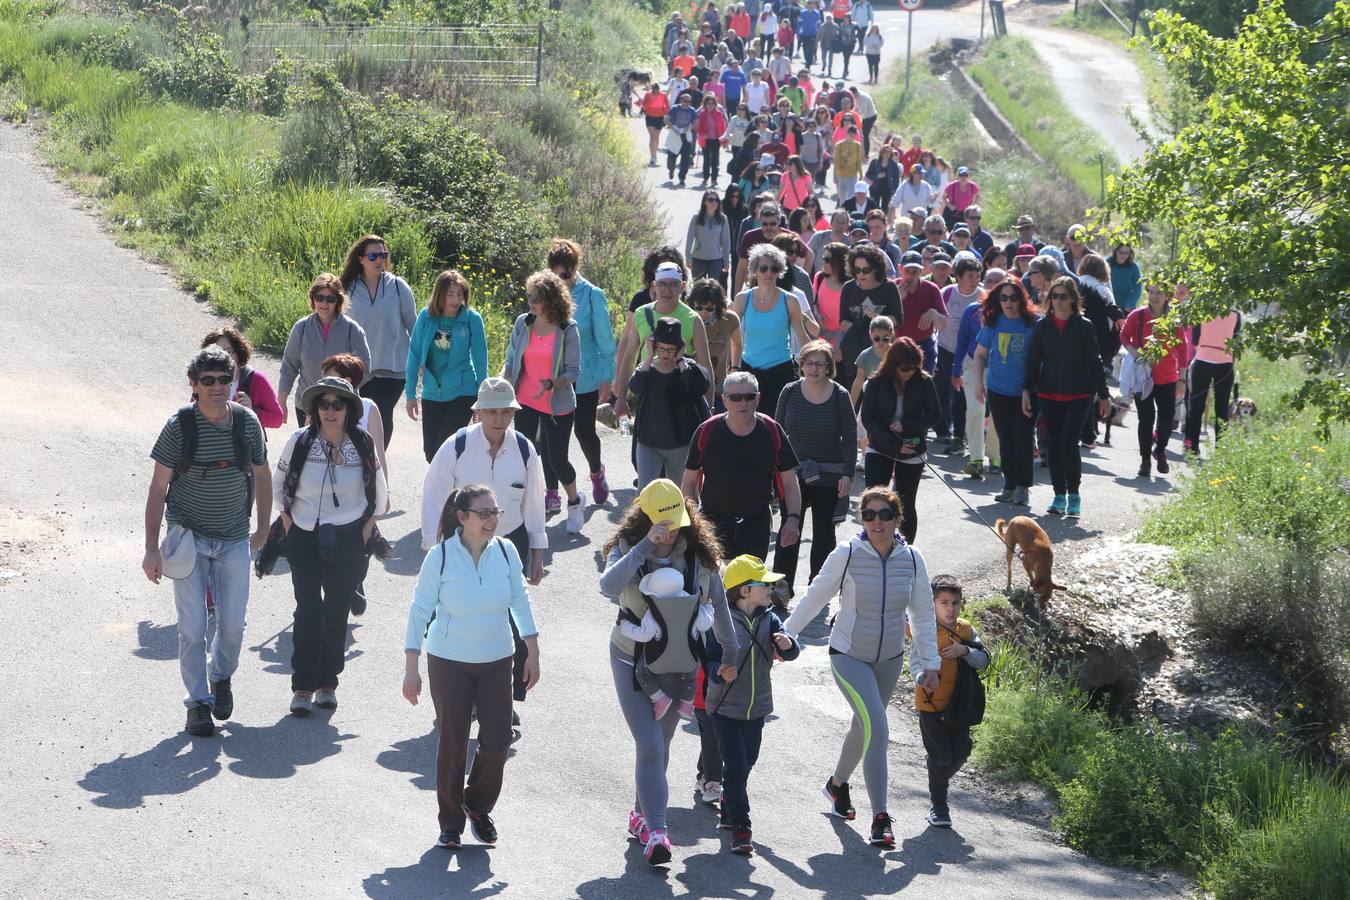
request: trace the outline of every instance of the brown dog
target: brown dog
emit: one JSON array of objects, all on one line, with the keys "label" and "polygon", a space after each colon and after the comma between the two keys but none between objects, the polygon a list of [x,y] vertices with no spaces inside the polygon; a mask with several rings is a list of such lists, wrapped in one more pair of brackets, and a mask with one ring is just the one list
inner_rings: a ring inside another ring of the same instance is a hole
[{"label": "brown dog", "polygon": [[1012,591],[1012,562],[1015,551],[1020,550],[1024,567],[1031,581],[1031,589],[1040,596],[1042,604],[1049,604],[1053,590],[1065,590],[1062,586],[1055,584],[1052,579],[1053,551],[1051,542],[1047,534],[1035,520],[1026,516],[1016,516],[1010,520],[998,519],[995,524],[995,530],[1007,547],[1007,590]]}]

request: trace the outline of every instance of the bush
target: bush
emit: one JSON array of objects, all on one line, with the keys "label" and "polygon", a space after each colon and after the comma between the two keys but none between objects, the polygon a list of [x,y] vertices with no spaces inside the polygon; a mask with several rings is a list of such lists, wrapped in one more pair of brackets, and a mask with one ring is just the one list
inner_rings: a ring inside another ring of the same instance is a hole
[{"label": "bush", "polygon": [[1199,882],[1219,900],[1277,900],[1281,898],[1337,898],[1350,897],[1350,800],[1345,791],[1337,791],[1320,784],[1309,789],[1309,796],[1296,808],[1259,828],[1249,828],[1236,835],[1227,853],[1209,862]]},{"label": "bush", "polygon": [[214,33],[193,28],[180,18],[172,29],[172,52],[167,56],[149,58],[141,69],[147,87],[155,94],[205,108],[225,105],[235,93],[240,80],[240,73],[232,58],[225,52],[223,37]]}]

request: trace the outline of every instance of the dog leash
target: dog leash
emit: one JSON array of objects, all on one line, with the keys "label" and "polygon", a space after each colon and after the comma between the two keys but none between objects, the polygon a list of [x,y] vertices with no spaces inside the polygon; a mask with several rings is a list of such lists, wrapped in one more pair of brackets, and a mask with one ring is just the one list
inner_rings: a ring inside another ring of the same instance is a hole
[{"label": "dog leash", "polygon": [[[947,480],[944,473],[934,467],[928,460],[925,455],[924,464],[940,482],[950,490],[953,494],[993,535],[1001,547],[1007,548],[1006,541],[998,535],[997,529],[988,522],[975,507],[970,504]],[[1018,547],[1015,552],[1019,558],[1023,555]]]}]

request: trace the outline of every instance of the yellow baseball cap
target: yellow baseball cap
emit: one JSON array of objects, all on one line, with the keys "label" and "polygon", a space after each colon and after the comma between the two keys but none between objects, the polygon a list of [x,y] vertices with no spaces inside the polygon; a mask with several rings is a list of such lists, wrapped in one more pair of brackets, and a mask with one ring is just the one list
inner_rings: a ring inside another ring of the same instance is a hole
[{"label": "yellow baseball cap", "polygon": [[655,524],[663,524],[673,528],[681,528],[689,525],[690,521],[685,504],[685,499],[679,486],[669,479],[661,478],[649,482],[639,495],[638,504],[643,513]]},{"label": "yellow baseball cap", "polygon": [[771,583],[784,579],[784,575],[770,571],[764,561],[752,555],[742,555],[733,559],[727,566],[722,576],[724,587],[728,589],[753,581]]}]

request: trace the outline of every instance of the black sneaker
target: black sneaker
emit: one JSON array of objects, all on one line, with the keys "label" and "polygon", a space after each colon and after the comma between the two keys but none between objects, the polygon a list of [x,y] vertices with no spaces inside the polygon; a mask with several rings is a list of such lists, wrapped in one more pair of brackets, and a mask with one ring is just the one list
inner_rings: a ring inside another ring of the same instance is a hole
[{"label": "black sneaker", "polygon": [[1154,457],[1157,471],[1161,474],[1167,474],[1170,470],[1170,466],[1165,451],[1155,451]]},{"label": "black sneaker", "polygon": [[441,831],[436,841],[436,846],[445,848],[456,849],[461,847],[461,837],[459,833],[448,831]]},{"label": "black sneaker", "polygon": [[850,789],[847,782],[835,787],[831,779],[827,779],[822,792],[831,802],[831,808],[828,812],[829,815],[851,821],[856,818],[856,811],[851,803]]},{"label": "black sneaker", "polygon": [[895,842],[892,826],[892,819],[888,814],[883,812],[875,815],[872,825],[870,843],[875,846],[893,847]]},{"label": "black sneaker", "polygon": [[494,824],[488,814],[473,812],[466,807],[464,811],[469,820],[470,828],[476,839],[485,844],[495,844],[498,838],[498,834]]},{"label": "black sneaker", "polygon": [[748,856],[753,853],[752,834],[751,829],[742,827],[738,827],[733,830],[730,846],[732,852]]},{"label": "black sneaker", "polygon": [[519,714],[513,709],[511,719],[513,727],[518,728],[521,726],[521,720]]},{"label": "black sneaker", "polygon": [[1141,461],[1141,463],[1137,473],[1137,477],[1142,478],[1149,478],[1151,475],[1151,462],[1150,458],[1146,456]]},{"label": "black sneaker", "polygon": [[931,804],[927,819],[928,823],[935,827],[946,828],[950,828],[952,824],[948,807],[944,804]]},{"label": "black sneaker", "polygon": [[214,698],[214,704],[212,708],[212,713],[215,718],[222,721],[229,719],[232,714],[234,704],[230,680],[229,678],[218,681],[209,682],[209,689]]},{"label": "black sneaker", "polygon": [[364,585],[360,585],[354,593],[350,605],[350,611],[353,616],[361,616],[366,612],[367,606],[367,599],[364,593]]},{"label": "black sneaker", "polygon": [[203,701],[195,704],[187,710],[186,721],[186,731],[192,736],[210,736],[214,734],[214,725],[211,718],[211,706]]}]

